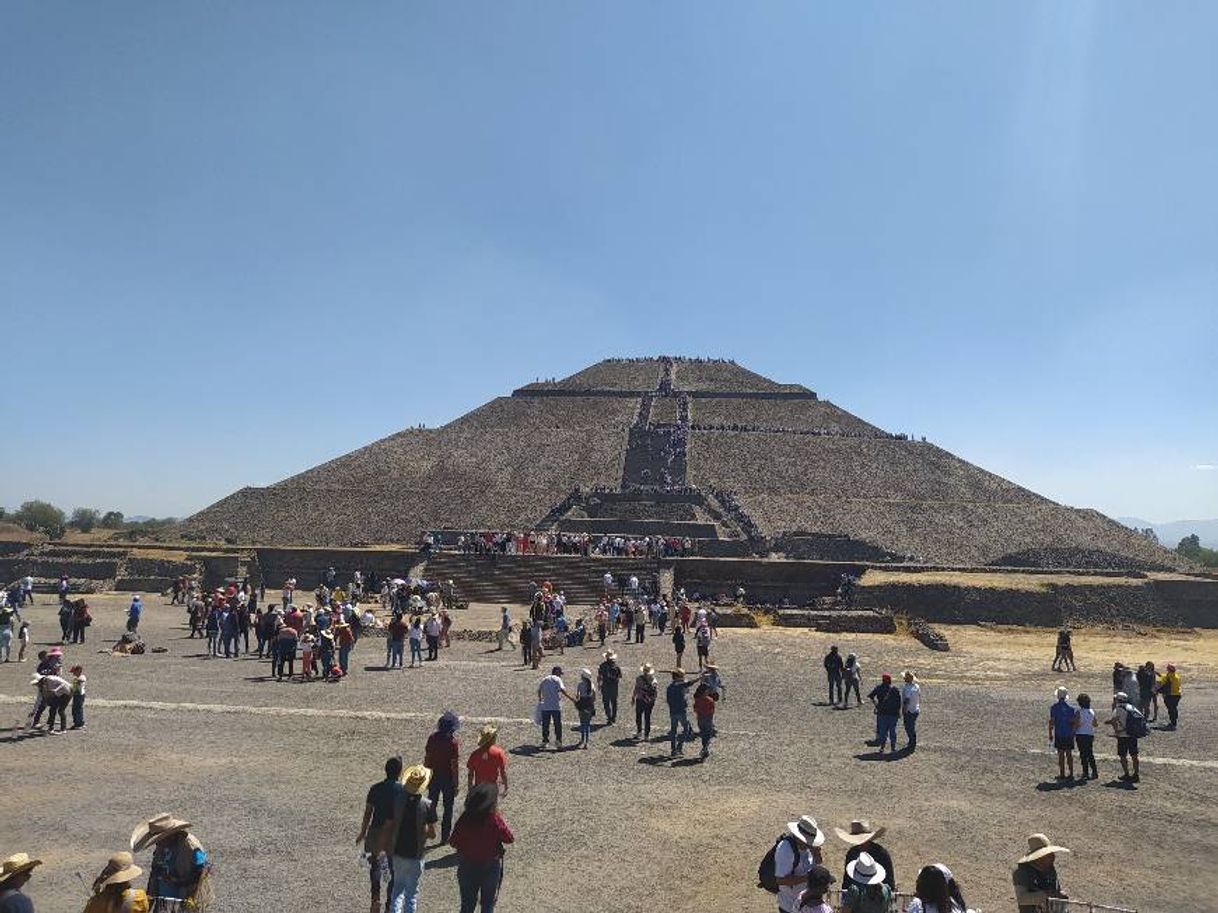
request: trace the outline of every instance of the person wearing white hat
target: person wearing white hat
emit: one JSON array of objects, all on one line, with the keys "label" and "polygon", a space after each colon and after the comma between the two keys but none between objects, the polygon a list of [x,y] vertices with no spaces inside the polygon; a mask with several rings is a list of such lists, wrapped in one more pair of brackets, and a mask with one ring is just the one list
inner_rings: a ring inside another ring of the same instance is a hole
[{"label": "person wearing white hat", "polygon": [[622,675],[622,671],[617,662],[617,654],[612,650],[607,650],[603,655],[604,659],[598,667],[597,678],[607,725],[615,724],[618,708],[619,687]]},{"label": "person wearing white hat", "polygon": [[806,884],[808,871],[821,862],[821,850],[826,838],[814,817],[805,815],[794,821],[788,822],[785,833],[778,838],[773,851],[774,858],[773,879],[777,887],[777,905],[780,913],[797,913],[800,896]]},{"label": "person wearing white hat", "polygon": [[863,852],[846,866],[846,874],[851,883],[843,895],[841,910],[845,913],[872,913],[872,911],[888,911],[891,905],[892,890],[885,881],[887,873],[884,867],[874,859],[870,853]]},{"label": "person wearing white hat", "polygon": [[1045,913],[1050,899],[1068,897],[1062,890],[1054,862],[1057,854],[1071,852],[1066,848],[1055,845],[1043,834],[1038,833],[1027,837],[1028,852],[1018,860],[1012,876],[1019,913]]}]

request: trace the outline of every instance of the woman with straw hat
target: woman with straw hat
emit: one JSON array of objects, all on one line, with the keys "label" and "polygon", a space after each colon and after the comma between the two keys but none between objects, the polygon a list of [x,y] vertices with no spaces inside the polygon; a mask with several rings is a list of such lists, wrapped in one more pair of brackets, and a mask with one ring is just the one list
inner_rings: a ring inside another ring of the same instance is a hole
[{"label": "woman with straw hat", "polygon": [[1069,849],[1055,845],[1043,834],[1038,833],[1027,837],[1028,852],[1018,860],[1012,876],[1019,913],[1045,913],[1049,908],[1049,899],[1068,897],[1062,890],[1055,866],[1056,854],[1069,853]]},{"label": "woman with straw hat", "polygon": [[143,890],[132,887],[132,882],[143,873],[143,869],[134,865],[132,853],[124,851],[113,855],[93,883],[93,895],[84,907],[84,913],[147,913],[150,907],[148,895]]},{"label": "woman with straw hat", "polygon": [[41,860],[35,859],[23,852],[9,856],[0,863],[0,913],[34,913],[34,907],[31,901],[20,890],[30,879],[33,869],[42,864]]},{"label": "woman with straw hat", "polygon": [[468,779],[468,788],[471,789],[480,783],[502,784],[502,794],[506,794],[509,785],[506,774],[507,756],[503,749],[496,744],[498,729],[493,724],[487,723],[479,731],[478,746],[467,761]]}]

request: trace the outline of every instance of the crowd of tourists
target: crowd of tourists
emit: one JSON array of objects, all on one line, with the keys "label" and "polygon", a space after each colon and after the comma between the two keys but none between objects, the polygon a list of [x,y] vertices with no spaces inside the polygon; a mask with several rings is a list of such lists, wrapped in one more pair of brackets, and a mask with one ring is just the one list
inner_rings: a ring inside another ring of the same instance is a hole
[{"label": "crowd of tourists", "polygon": [[[207,910],[213,895],[210,859],[201,842],[191,831],[192,823],[164,812],[138,824],[129,838],[129,848],[111,855],[87,889],[83,913],[176,913],[183,910]],[[6,858],[0,865],[0,913],[34,913],[35,907],[23,890],[43,861],[26,853],[17,853]],[[144,875],[144,868],[135,864],[136,856],[151,849],[145,888],[136,887]]]},{"label": "crowd of tourists", "polygon": [[653,535],[633,537],[556,532],[497,532],[484,531],[458,534],[455,550],[465,555],[568,555],[610,557],[679,557],[693,553],[693,542],[690,538]]},{"label": "crowd of tourists", "polygon": [[1100,709],[1105,715],[1102,721],[1092,707],[1092,699],[1088,693],[1079,693],[1075,703],[1071,704],[1068,687],[1060,684],[1055,690],[1054,701],[1050,706],[1048,723],[1049,739],[1057,753],[1059,781],[1075,782],[1074,751],[1078,751],[1080,770],[1079,782],[1099,779],[1094,751],[1094,743],[1098,727],[1109,727],[1116,740],[1116,749],[1122,773],[1117,780],[1131,784],[1140,782],[1139,743],[1152,734],[1151,724],[1158,719],[1158,700],[1162,697],[1170,720],[1161,729],[1174,730],[1178,725],[1178,709],[1182,694],[1182,679],[1175,665],[1169,663],[1161,675],[1157,673],[1153,662],[1147,661],[1135,671],[1118,662],[1114,663],[1110,707]]},{"label": "crowd of tourists", "polygon": [[[826,834],[813,816],[806,815],[790,822],[758,866],[758,886],[777,896],[778,913],[889,913],[898,895],[898,885],[892,853],[878,841],[886,831],[865,820],[852,820],[847,828],[834,827],[834,833],[845,848],[840,883],[825,863]],[[1012,875],[1016,904],[1020,913],[1044,913],[1053,899],[1067,899],[1055,866],[1058,855],[1071,852],[1040,833],[1027,837],[1027,850],[1016,859]],[[937,861],[918,868],[912,891],[900,897],[905,913],[966,913],[969,909],[961,885],[946,864]]]}]

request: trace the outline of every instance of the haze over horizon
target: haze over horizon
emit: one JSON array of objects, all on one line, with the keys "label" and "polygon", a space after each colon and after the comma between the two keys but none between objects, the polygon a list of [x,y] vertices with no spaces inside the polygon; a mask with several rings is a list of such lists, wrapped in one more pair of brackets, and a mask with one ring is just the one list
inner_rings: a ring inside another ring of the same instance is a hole
[{"label": "haze over horizon", "polygon": [[36,498],[147,515],[187,515],[244,485],[265,485],[413,424],[439,425],[538,377],[562,377],[610,355],[689,354],[727,357],[780,382],[798,383],[880,427],[921,437],[1058,502],[1156,521],[1218,516],[1218,430],[1212,396],[1218,379],[1218,122],[1213,118],[1218,6],[1112,8],[1098,3],[915,7],[618,3],[609,8],[505,3],[471,9],[436,3],[354,9],[322,3],[61,6],[18,0],[0,10],[0,49],[9,65],[0,92],[7,137],[0,149],[0,301],[9,332],[0,505]]}]

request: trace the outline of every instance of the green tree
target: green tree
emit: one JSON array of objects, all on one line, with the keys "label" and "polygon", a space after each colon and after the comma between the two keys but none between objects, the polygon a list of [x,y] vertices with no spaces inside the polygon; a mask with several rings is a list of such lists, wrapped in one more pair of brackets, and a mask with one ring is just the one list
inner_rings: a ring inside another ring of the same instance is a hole
[{"label": "green tree", "polygon": [[66,518],[64,512],[49,502],[38,500],[25,501],[14,516],[15,520],[30,531],[46,533],[52,539],[61,538],[65,530]]},{"label": "green tree", "polygon": [[77,507],[73,512],[69,521],[68,525],[81,531],[86,533],[92,531],[99,521],[100,513],[96,508]]},{"label": "green tree", "polygon": [[1186,557],[1196,560],[1199,556],[1202,549],[1198,535],[1194,533],[1181,539],[1176,549],[1178,553]]},{"label": "green tree", "polygon": [[111,510],[104,513],[100,520],[101,527],[105,529],[120,529],[124,523],[124,514],[119,511]]}]

